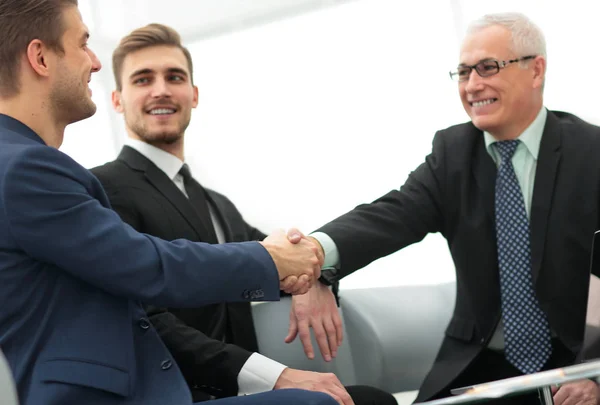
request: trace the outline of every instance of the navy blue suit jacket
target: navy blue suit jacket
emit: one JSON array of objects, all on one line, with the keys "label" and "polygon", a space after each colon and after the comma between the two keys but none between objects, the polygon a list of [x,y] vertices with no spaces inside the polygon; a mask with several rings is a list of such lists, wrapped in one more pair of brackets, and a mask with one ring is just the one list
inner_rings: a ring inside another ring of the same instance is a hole
[{"label": "navy blue suit jacket", "polygon": [[196,307],[223,301],[279,300],[279,281],[275,266],[268,252],[257,242],[211,245],[180,240],[169,242],[138,232],[123,222],[110,206],[100,182],[87,170],[59,151],[46,145],[30,128],[8,116],[0,114],[0,343],[14,374],[21,402],[25,404],[145,404],[190,404],[191,399],[188,387],[172,357],[149,322],[140,302],[166,307]]}]

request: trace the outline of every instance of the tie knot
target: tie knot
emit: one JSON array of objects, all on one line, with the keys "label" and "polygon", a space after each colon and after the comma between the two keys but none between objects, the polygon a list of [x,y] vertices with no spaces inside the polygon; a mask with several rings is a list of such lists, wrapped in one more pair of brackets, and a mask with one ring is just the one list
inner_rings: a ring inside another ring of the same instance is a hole
[{"label": "tie knot", "polygon": [[510,161],[512,158],[520,142],[519,140],[510,140],[508,141],[499,141],[494,144],[501,157],[503,162]]},{"label": "tie knot", "polygon": [[178,173],[183,177],[184,181],[188,181],[192,176],[191,177],[191,172],[189,167],[187,164],[183,164],[183,165]]}]

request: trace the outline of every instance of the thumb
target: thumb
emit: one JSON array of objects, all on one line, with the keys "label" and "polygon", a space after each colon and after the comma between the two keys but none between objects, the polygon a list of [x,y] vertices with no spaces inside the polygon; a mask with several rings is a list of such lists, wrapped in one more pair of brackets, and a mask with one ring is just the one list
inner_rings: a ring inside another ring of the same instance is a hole
[{"label": "thumb", "polygon": [[299,243],[304,236],[297,228],[290,228],[287,233],[287,237],[290,243],[296,244]]}]

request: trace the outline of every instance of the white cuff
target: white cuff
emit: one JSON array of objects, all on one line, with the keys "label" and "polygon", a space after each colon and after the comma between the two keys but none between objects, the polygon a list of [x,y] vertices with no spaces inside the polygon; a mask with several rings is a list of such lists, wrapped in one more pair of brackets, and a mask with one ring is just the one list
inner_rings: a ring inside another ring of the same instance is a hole
[{"label": "white cuff", "polygon": [[283,371],[287,366],[270,359],[258,353],[253,353],[248,359],[240,371],[238,378],[238,396],[249,395],[273,390],[275,384]]},{"label": "white cuff", "polygon": [[339,268],[340,265],[339,254],[336,244],[330,236],[322,232],[316,232],[308,235],[318,240],[322,247],[324,252],[324,261],[323,268],[332,267]]}]

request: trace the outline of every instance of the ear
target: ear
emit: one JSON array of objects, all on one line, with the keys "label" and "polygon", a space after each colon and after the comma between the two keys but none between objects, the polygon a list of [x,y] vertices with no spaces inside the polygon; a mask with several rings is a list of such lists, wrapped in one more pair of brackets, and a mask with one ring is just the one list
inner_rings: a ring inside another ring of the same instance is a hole
[{"label": "ear", "polygon": [[119,113],[123,113],[123,108],[121,98],[121,92],[116,90],[113,90],[111,94],[112,105],[115,111]]},{"label": "ear", "polygon": [[541,88],[544,84],[546,69],[546,59],[542,56],[537,56],[533,61],[533,82],[534,88]]},{"label": "ear", "polygon": [[198,100],[199,94],[198,88],[197,86],[193,86],[193,98],[192,107],[195,108],[196,108],[198,104]]},{"label": "ear", "polygon": [[51,60],[51,53],[45,45],[38,39],[33,39],[29,44],[27,48],[26,55],[27,61],[35,73],[41,76],[46,77],[50,77],[50,72],[49,63]]}]

